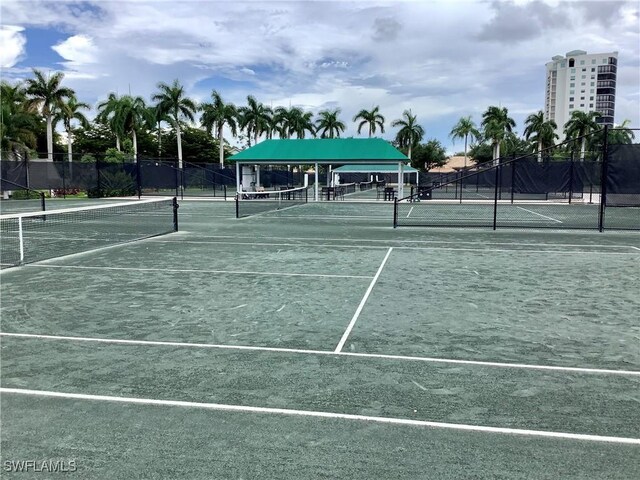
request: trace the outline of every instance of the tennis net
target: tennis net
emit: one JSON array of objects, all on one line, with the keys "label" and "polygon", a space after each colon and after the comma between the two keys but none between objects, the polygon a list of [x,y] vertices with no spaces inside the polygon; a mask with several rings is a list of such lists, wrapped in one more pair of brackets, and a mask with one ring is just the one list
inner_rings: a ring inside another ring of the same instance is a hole
[{"label": "tennis net", "polygon": [[270,190],[251,192],[238,192],[236,195],[236,218],[240,218],[271,211],[275,211],[286,208],[308,203],[308,186],[283,190]]},{"label": "tennis net", "polygon": [[35,212],[5,215],[0,215],[0,265],[5,268],[92,250],[99,248],[133,241],[177,231],[177,200],[173,199],[142,200],[89,207],[63,209],[44,212]]}]

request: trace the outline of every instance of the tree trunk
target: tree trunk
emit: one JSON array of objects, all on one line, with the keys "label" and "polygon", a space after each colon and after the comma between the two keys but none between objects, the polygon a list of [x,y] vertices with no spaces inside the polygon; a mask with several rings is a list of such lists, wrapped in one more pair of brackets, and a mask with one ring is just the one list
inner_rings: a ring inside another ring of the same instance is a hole
[{"label": "tree trunk", "polygon": [[161,156],[162,142],[161,125],[159,121],[157,125],[158,129],[158,158],[162,157]]},{"label": "tree trunk", "polygon": [[218,130],[219,152],[219,160],[221,168],[224,168],[224,143],[223,130],[223,126],[224,125],[220,124]]},{"label": "tree trunk", "polygon": [[465,138],[464,155],[464,168],[468,167],[467,166],[467,143],[468,135],[465,134]]},{"label": "tree trunk", "polygon": [[137,145],[137,137],[135,129],[132,130],[132,135],[133,149],[134,157],[136,160],[137,161],[138,154]]},{"label": "tree trunk", "polygon": [[373,137],[372,136],[372,126],[370,123],[369,128],[369,138]]},{"label": "tree trunk", "polygon": [[538,162],[541,163],[542,163],[542,142],[541,138],[538,142]]},{"label": "tree trunk", "polygon": [[408,157],[411,162],[412,149],[412,146],[410,142],[408,149]]},{"label": "tree trunk", "polygon": [[50,114],[46,116],[47,128],[47,157],[48,161],[53,162],[53,134],[52,121],[52,117]]},{"label": "tree trunk", "polygon": [[72,164],[73,159],[72,146],[72,135],[70,130],[71,129],[67,130],[68,154],[68,162]]},{"label": "tree trunk", "polygon": [[118,134],[116,134],[116,148],[118,151],[119,153],[121,150],[120,139]]},{"label": "tree trunk", "polygon": [[583,136],[582,140],[581,141],[581,145],[580,162],[584,162],[585,158],[586,141],[586,137]]}]

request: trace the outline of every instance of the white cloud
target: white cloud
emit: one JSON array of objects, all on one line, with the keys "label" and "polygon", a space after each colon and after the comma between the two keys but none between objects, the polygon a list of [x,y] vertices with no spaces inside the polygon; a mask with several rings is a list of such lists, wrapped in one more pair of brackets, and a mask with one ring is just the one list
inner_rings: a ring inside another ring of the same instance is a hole
[{"label": "white cloud", "polygon": [[[54,2],[38,0],[3,1],[3,22],[14,25],[54,28],[71,35],[53,48],[64,60],[65,80],[85,102],[95,103],[112,91],[150,97],[159,81],[181,80],[192,97],[206,100],[215,87],[226,100],[243,104],[250,93],[266,104],[300,105],[315,112],[328,106],[339,107],[350,134],[356,134],[351,119],[358,110],[378,105],[389,121],[399,117],[404,109],[411,108],[426,129],[428,137],[435,136],[448,145],[447,134],[455,117],[472,114],[477,121],[488,105],[500,104],[512,111],[521,132],[525,115],[543,108],[545,64],[554,55],[581,48],[590,52],[619,51],[620,77],[616,120],[631,118],[633,126],[640,126],[640,81],[630,73],[638,71],[640,54],[637,1],[611,5],[598,2],[523,0],[508,2],[434,0],[421,2],[361,1],[316,2],[312,1],[138,1]],[[603,17],[597,15],[602,3]],[[503,36],[496,36],[498,26]]]},{"label": "white cloud", "polygon": [[52,49],[71,64],[75,66],[95,63],[97,50],[91,37],[81,34],[69,37],[64,41],[52,47]]},{"label": "white cloud", "polygon": [[2,45],[2,49],[0,49],[0,68],[11,68],[23,57],[25,50],[26,42],[26,38],[21,27],[6,25],[0,26],[0,45]]}]

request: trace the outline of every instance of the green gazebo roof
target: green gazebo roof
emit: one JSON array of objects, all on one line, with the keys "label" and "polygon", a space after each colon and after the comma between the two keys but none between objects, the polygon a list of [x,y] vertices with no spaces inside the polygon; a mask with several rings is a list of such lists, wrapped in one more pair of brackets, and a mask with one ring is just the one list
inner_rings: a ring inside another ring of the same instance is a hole
[{"label": "green gazebo roof", "polygon": [[351,138],[339,139],[278,139],[266,140],[233,156],[229,160],[241,163],[252,164],[301,164],[308,163],[331,164],[366,164],[395,163],[396,167],[398,162],[409,162],[408,158],[385,140],[378,138],[355,139]]}]

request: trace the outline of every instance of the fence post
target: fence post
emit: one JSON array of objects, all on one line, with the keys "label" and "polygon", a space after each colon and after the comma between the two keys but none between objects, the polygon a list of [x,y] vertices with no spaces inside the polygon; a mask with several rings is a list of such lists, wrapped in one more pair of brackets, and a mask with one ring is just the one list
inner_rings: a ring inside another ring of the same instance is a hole
[{"label": "fence post", "polygon": [[[63,194],[63,198],[66,199],[66,169],[67,161],[66,163],[63,157],[61,164],[62,170],[62,178]],[[70,168],[71,167],[71,163],[69,163]]]},{"label": "fence post", "polygon": [[602,150],[602,160],[601,187],[599,217],[598,231],[603,232],[605,227],[605,219],[606,199],[608,160],[608,130],[609,126],[605,123],[604,128],[604,138]]},{"label": "fence post", "polygon": [[100,162],[99,158],[96,158],[95,166],[96,168],[96,185],[97,195],[100,199],[102,196],[101,182],[100,167]]},{"label": "fence post", "polygon": [[394,200],[394,204],[393,223],[393,228],[397,228],[398,224],[398,200],[396,197]]},{"label": "fence post", "polygon": [[136,153],[136,183],[137,189],[138,199],[140,199],[142,194],[141,191],[142,186],[141,185],[141,168],[140,163],[139,154]]},{"label": "fence post", "polygon": [[497,217],[498,197],[500,189],[499,183],[500,181],[500,175],[501,163],[495,166],[496,171],[495,178],[494,204],[493,221],[493,230],[497,230]]},{"label": "fence post", "polygon": [[568,203],[570,204],[572,203],[573,189],[574,166],[574,164],[573,157],[572,159],[571,157],[570,166],[570,170],[569,175],[570,173],[569,186],[569,199]]},{"label": "fence post", "polygon": [[512,159],[511,166],[512,173],[511,178],[511,196],[510,200],[512,205],[514,202],[514,196],[515,176],[516,162]]}]

